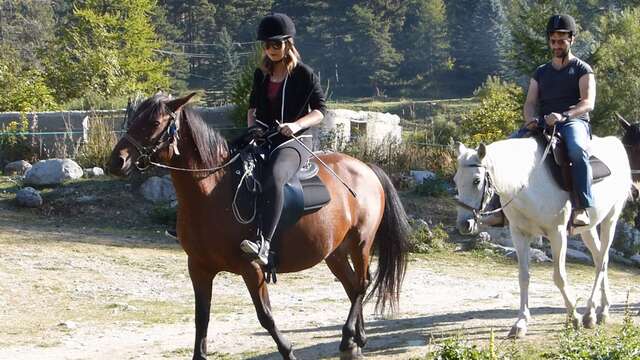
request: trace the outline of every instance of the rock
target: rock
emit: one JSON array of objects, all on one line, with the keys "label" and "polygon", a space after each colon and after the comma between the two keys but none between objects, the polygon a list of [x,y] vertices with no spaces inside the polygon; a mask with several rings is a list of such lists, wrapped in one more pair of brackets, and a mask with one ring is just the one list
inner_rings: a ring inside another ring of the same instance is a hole
[{"label": "rock", "polygon": [[510,232],[508,227],[483,227],[484,232],[485,232],[487,237],[487,241],[496,244],[509,247],[512,247],[513,245]]},{"label": "rock", "polygon": [[20,161],[15,161],[7,164],[4,169],[4,175],[9,176],[20,175],[24,175],[32,166],[29,162],[22,160],[18,160]]},{"label": "rock", "polygon": [[530,261],[538,263],[547,262],[551,262],[552,260],[551,258],[547,256],[545,252],[541,250],[533,248],[531,248],[530,251]]},{"label": "rock", "polygon": [[581,239],[570,239],[572,238],[568,239],[567,244],[568,248],[571,249],[577,250],[581,252],[585,252],[588,251],[587,247]]},{"label": "rock", "polygon": [[631,256],[629,260],[631,260],[635,265],[640,266],[640,254],[636,254],[636,255]]},{"label": "rock", "polygon": [[42,206],[43,200],[39,192],[35,189],[31,187],[26,187],[16,192],[16,201],[19,206],[28,207],[34,208]]},{"label": "rock", "polygon": [[92,195],[85,195],[78,197],[76,200],[76,202],[81,203],[89,203],[96,202],[98,198],[96,196]]},{"label": "rock", "polygon": [[104,176],[104,171],[102,168],[98,167],[94,167],[90,168],[84,169],[84,176],[88,178],[103,176]]},{"label": "rock", "polygon": [[166,202],[170,202],[176,199],[176,194],[171,179],[166,177],[158,177],[154,176],[146,180],[140,187],[140,191],[144,198],[154,203]]},{"label": "rock", "polygon": [[591,257],[587,254],[583,252],[573,249],[568,248],[567,251],[567,260],[586,264],[593,264],[593,261]]},{"label": "rock", "polygon": [[436,174],[430,171],[424,170],[410,170],[410,175],[414,178],[416,183],[418,184],[422,184],[425,180],[432,180],[436,179]]},{"label": "rock", "polygon": [[50,159],[48,160],[42,160],[33,165],[31,169],[26,172],[24,180],[24,184],[31,185],[41,186],[50,185],[60,185],[64,180],[81,178],[83,174],[82,168],[74,161],[70,159]]},{"label": "rock", "polygon": [[623,221],[619,221],[616,227],[616,232],[612,246],[616,249],[619,250],[628,255],[636,254],[640,248],[640,231],[627,223]]}]

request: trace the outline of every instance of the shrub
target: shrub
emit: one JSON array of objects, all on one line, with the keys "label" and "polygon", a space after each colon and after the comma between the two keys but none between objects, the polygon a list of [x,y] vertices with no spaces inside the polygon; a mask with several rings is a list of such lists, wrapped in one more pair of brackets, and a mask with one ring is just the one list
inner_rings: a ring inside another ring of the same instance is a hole
[{"label": "shrub", "polygon": [[110,155],[118,140],[117,136],[114,132],[114,125],[106,119],[99,118],[94,115],[91,119],[87,142],[81,145],[76,159],[80,166],[84,168],[98,166],[106,169],[109,163]]},{"label": "shrub", "polygon": [[254,53],[238,73],[236,80],[231,89],[231,102],[236,105],[232,115],[232,117],[236,125],[244,127],[246,124],[247,113],[249,108],[249,100],[253,82],[253,75],[261,57],[262,51],[259,45],[254,46]]},{"label": "shrub", "polygon": [[423,196],[442,197],[449,196],[449,186],[447,182],[439,178],[435,177],[436,178],[428,178],[424,179],[422,183],[417,185],[414,190],[416,194]]},{"label": "shrub", "polygon": [[522,108],[524,100],[524,92],[520,87],[512,83],[504,82],[497,77],[493,77],[489,76],[484,84],[475,93],[481,99],[481,103],[479,107],[463,114],[460,129],[459,138],[469,146],[475,147],[482,142],[488,143],[505,138],[521,125],[522,113]]},{"label": "shrub", "polygon": [[419,226],[411,233],[409,240],[411,252],[418,253],[431,253],[439,251],[445,248],[445,243],[450,238],[443,225],[440,223],[432,229],[425,225]]},{"label": "shrub", "polygon": [[0,128],[0,162],[7,162],[19,160],[32,160],[34,153],[32,146],[29,143],[29,138],[24,134],[29,132],[29,123],[25,115],[21,114],[20,119],[16,121],[12,121]]},{"label": "shrub", "polygon": [[163,225],[172,226],[176,227],[177,215],[177,207],[172,207],[166,204],[160,204],[162,205],[157,205],[150,211],[150,216],[153,222]]}]

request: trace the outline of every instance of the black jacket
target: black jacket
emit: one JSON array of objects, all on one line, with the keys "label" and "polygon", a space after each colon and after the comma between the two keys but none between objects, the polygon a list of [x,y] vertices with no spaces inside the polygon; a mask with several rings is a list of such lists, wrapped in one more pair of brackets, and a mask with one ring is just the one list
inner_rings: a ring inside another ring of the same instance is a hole
[{"label": "black jacket", "polygon": [[[288,77],[284,85],[279,92],[276,103],[282,105],[282,97],[283,91],[285,92],[284,107],[284,123],[293,122],[306,115],[313,110],[318,110],[324,115],[326,111],[325,101],[325,97],[318,78],[310,67],[300,62],[299,62]],[[270,126],[276,126],[276,120],[281,121],[280,116],[280,105],[277,112],[278,118],[274,118],[270,115],[269,106],[269,101],[267,97],[267,86],[270,76],[263,73],[261,69],[256,69],[254,75],[252,91],[250,97],[250,108],[256,108],[256,118],[260,121]]]}]

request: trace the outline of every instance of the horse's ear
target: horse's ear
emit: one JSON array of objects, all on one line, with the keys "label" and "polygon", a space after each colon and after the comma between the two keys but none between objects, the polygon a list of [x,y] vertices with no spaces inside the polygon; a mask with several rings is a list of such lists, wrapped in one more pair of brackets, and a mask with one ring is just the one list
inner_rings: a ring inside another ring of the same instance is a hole
[{"label": "horse's ear", "polygon": [[456,152],[456,156],[459,157],[461,157],[459,156],[467,151],[467,150],[466,146],[461,142],[456,142],[454,145],[455,150]]},{"label": "horse's ear", "polygon": [[615,112],[616,117],[617,117],[620,124],[626,132],[631,126],[631,124],[627,121],[617,112]]},{"label": "horse's ear", "polygon": [[166,103],[166,106],[173,112],[178,112],[182,107],[188,103],[191,98],[197,94],[198,93],[194,92],[190,94],[183,97],[178,98],[171,100]]},{"label": "horse's ear", "polygon": [[486,145],[483,143],[481,143],[478,148],[477,154],[480,161],[482,161],[486,155]]}]

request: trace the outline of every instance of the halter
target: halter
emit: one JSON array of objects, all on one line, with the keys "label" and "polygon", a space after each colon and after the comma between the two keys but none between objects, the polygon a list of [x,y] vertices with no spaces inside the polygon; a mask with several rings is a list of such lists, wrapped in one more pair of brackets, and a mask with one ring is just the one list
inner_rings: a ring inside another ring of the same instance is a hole
[{"label": "halter", "polygon": [[209,172],[214,173],[226,167],[239,158],[239,154],[236,154],[230,159],[222,165],[213,168],[201,169],[180,168],[167,165],[152,161],[153,155],[160,150],[173,145],[174,154],[180,155],[177,145],[179,138],[178,132],[180,123],[178,114],[172,111],[169,113],[171,120],[163,134],[154,145],[144,146],[128,133],[123,136],[128,141],[135,147],[139,154],[134,163],[137,169],[141,171],[145,171],[152,166],[173,170],[188,172]]},{"label": "halter", "polygon": [[485,168],[485,172],[484,181],[482,192],[482,196],[479,207],[474,207],[469,205],[462,201],[457,197],[455,199],[457,206],[461,207],[465,209],[473,212],[475,221],[480,220],[480,217],[492,214],[502,210],[504,206],[498,209],[489,211],[483,211],[488,205],[491,199],[496,192],[491,180],[489,173],[483,165],[479,164],[466,165],[466,167],[470,167]]}]

